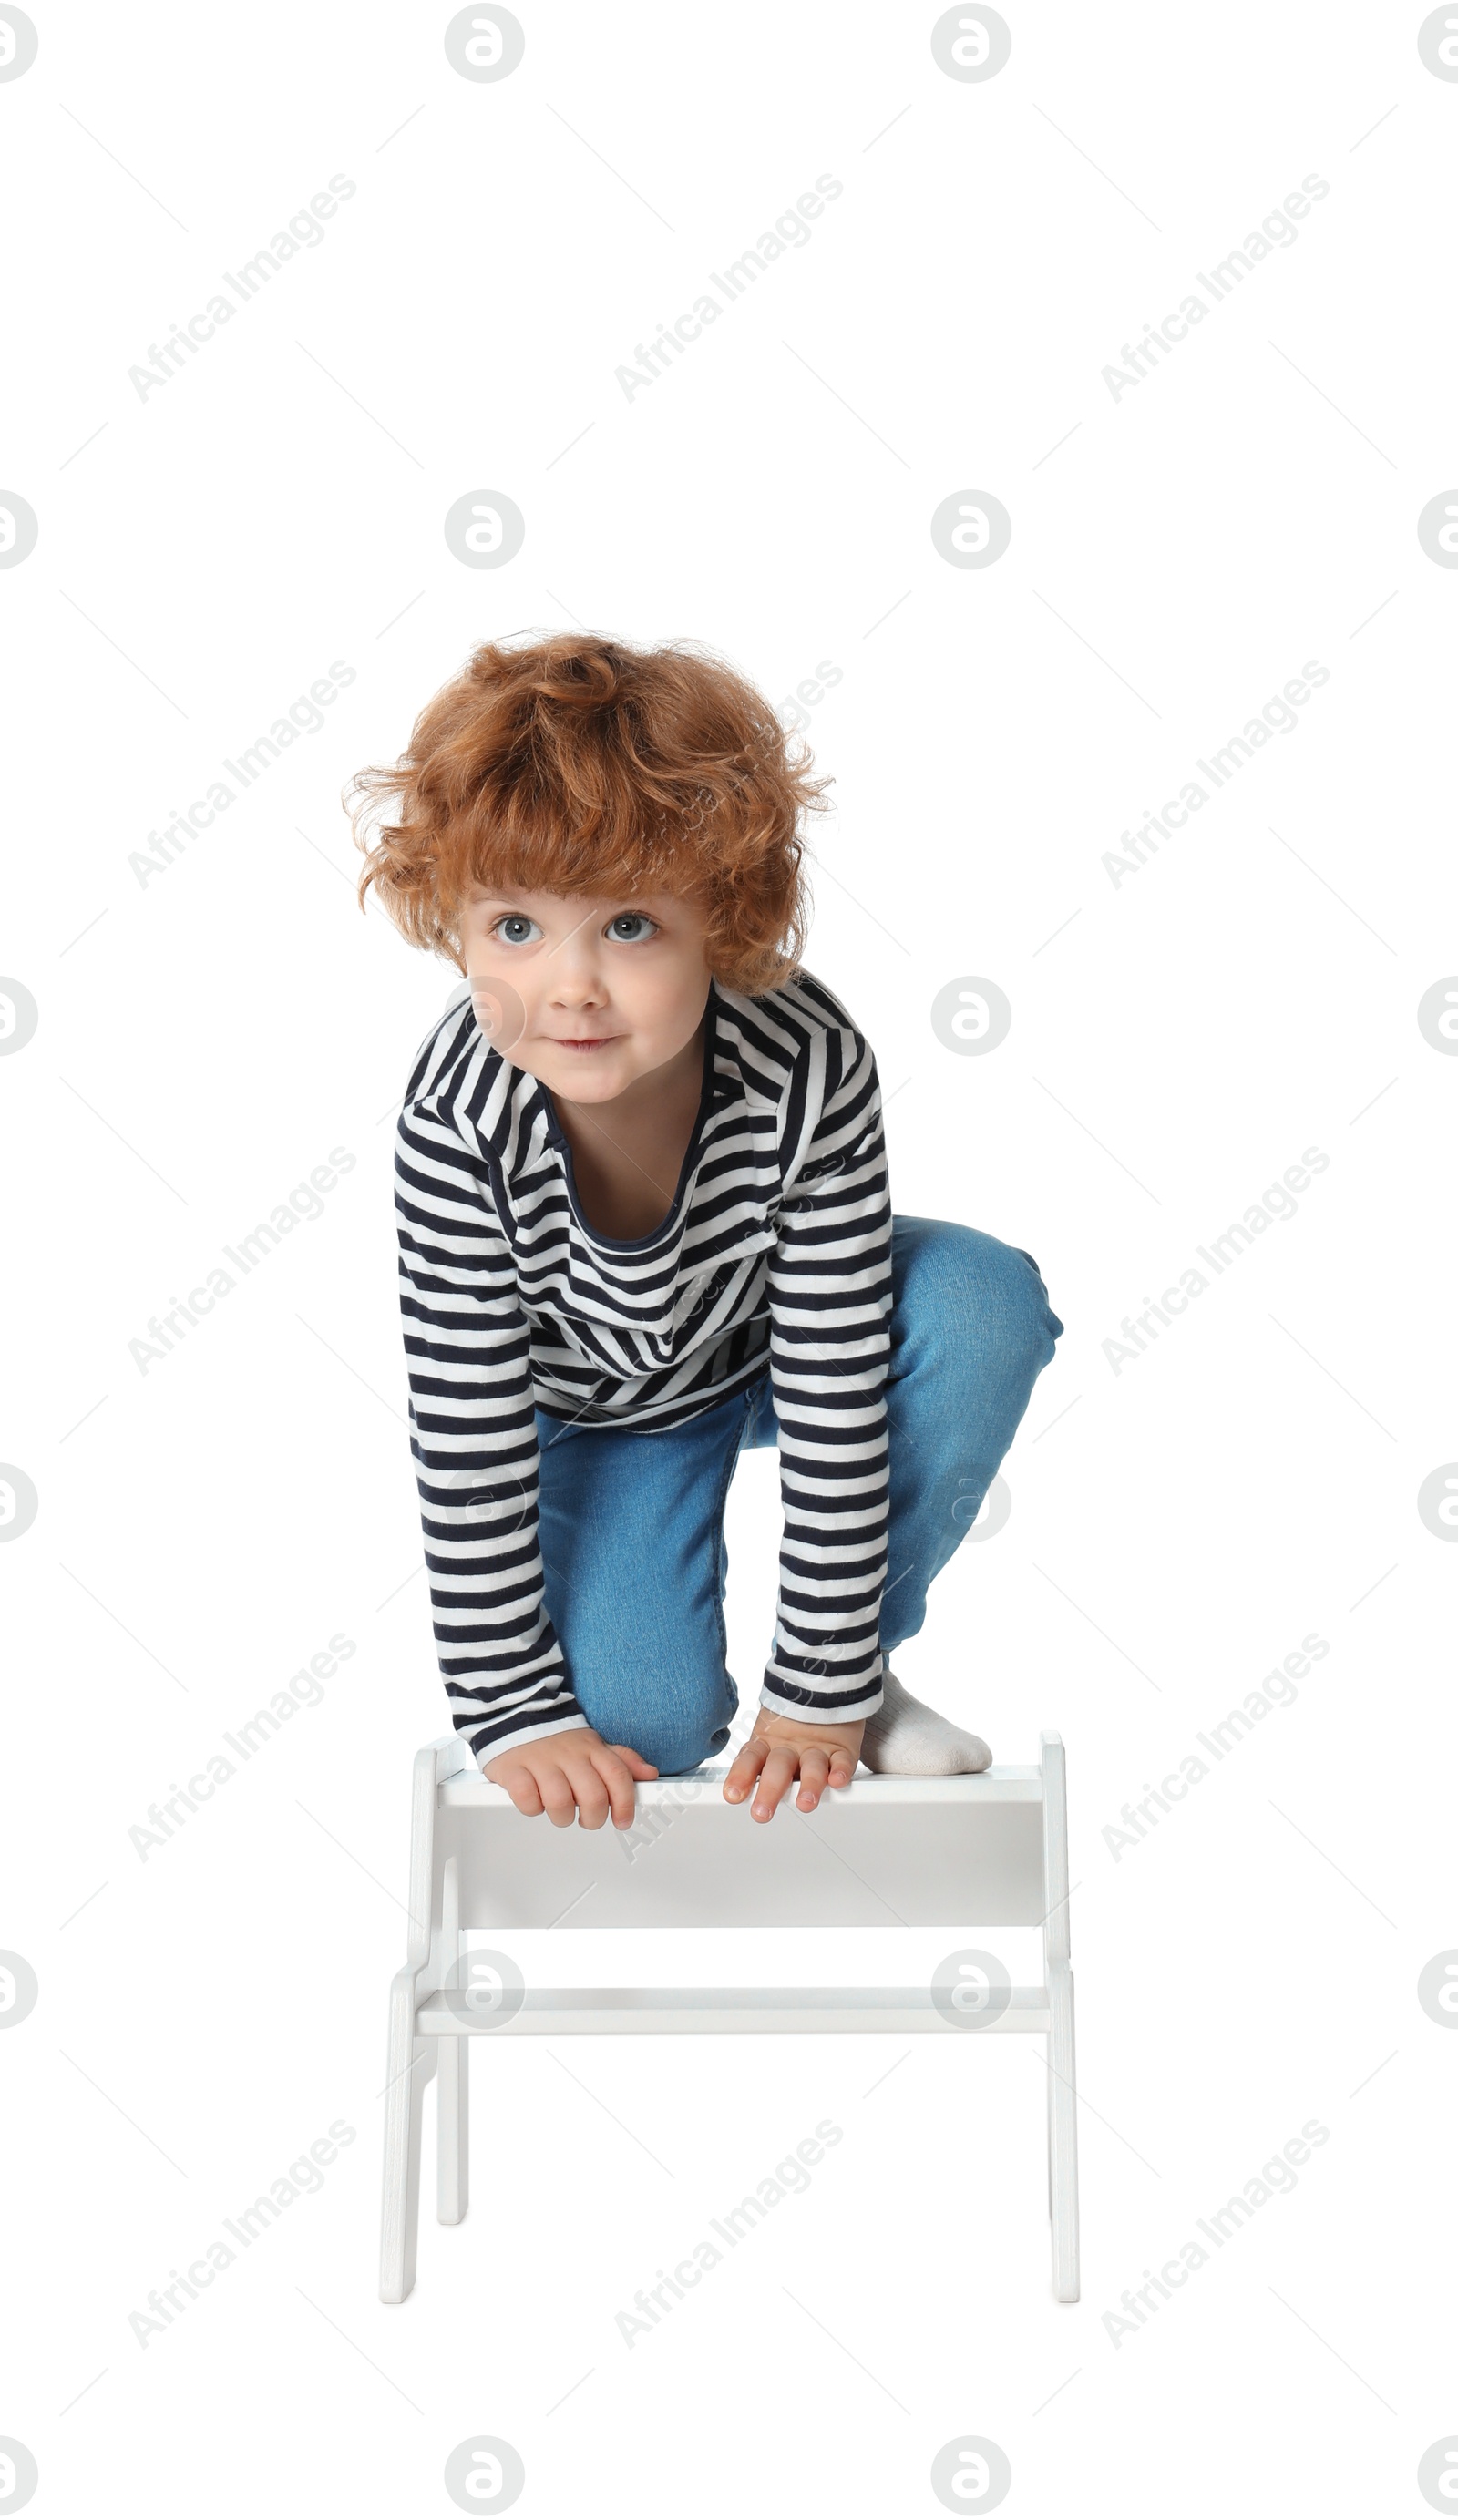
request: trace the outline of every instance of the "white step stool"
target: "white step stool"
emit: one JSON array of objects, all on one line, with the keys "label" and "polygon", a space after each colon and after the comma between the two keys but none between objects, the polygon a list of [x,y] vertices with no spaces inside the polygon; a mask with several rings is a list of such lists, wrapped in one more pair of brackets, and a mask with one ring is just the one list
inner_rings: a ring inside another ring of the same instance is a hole
[{"label": "white step stool", "polygon": [[[1064,1747],[1058,1733],[1041,1734],[1041,1767],[992,1767],[980,1775],[944,1778],[857,1777],[804,1816],[787,1798],[767,1824],[722,1799],[725,1766],[637,1785],[634,1830],[557,1828],[543,1816],[525,1819],[453,1735],[420,1749],[414,1764],[408,1958],[390,1987],[380,2298],[398,2305],[415,2283],[423,2090],[438,2068],[437,2219],[459,2224],[467,2206],[467,2060],[470,2036],[829,2032],[1041,2033],[1047,2038],[1048,2161],[1054,2294],[1063,2303],[1079,2298],[1074,2055]],[[934,1991],[931,1984],[863,1988],[507,1988],[493,1967],[474,1973],[467,1930],[550,1927],[570,1911],[574,1927],[943,1925],[1042,1926],[1044,1983],[1033,1989]]]}]

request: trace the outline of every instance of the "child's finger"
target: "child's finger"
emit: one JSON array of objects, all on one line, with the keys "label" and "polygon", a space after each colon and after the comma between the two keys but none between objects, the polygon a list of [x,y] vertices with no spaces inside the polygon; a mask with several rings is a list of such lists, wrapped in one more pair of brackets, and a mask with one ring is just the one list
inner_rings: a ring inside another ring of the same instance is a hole
[{"label": "child's finger", "polygon": [[[635,1812],[634,1775],[625,1761],[637,1758],[637,1754],[609,1747],[592,1754],[592,1764],[607,1787],[615,1826],[621,1828],[631,1826]],[[639,1761],[639,1766],[647,1768],[648,1763]],[[656,1775],[657,1769],[650,1769],[649,1774]]]},{"label": "child's finger", "polygon": [[619,1743],[607,1745],[612,1755],[623,1762],[633,1776],[646,1779],[657,1778],[659,1772],[657,1766],[645,1758],[629,1745]]},{"label": "child's finger", "polygon": [[821,1794],[829,1781],[831,1767],[830,1755],[823,1749],[811,1747],[801,1753],[799,1762],[800,1778],[800,1791],[797,1798],[797,1808],[803,1811],[816,1809]]},{"label": "child's finger", "polygon": [[610,1787],[594,1757],[589,1754],[571,1763],[566,1770],[569,1784],[575,1798],[577,1820],[580,1826],[591,1829],[602,1827],[607,1819],[610,1807]]},{"label": "child's finger", "polygon": [[566,1827],[574,1824],[577,1816],[575,1796],[570,1778],[565,1770],[554,1765],[544,1779],[538,1779],[538,1787],[547,1816],[555,1827]]},{"label": "child's finger", "polygon": [[751,1814],[757,1822],[771,1820],[782,1798],[794,1780],[799,1762],[799,1752],[787,1746],[773,1746],[765,1760]]},{"label": "child's finger", "polygon": [[748,1793],[769,1753],[770,1745],[762,1736],[752,1736],[744,1745],[730,1768],[723,1789],[726,1798],[732,1801],[740,1800]]},{"label": "child's finger", "polygon": [[503,1782],[518,1811],[527,1817],[540,1816],[544,1807],[535,1779],[527,1769],[510,1769]]}]

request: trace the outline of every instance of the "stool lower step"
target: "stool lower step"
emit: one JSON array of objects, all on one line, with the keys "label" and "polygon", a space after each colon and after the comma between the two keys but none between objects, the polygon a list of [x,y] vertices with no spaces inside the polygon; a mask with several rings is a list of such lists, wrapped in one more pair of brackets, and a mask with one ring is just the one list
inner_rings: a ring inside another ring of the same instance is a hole
[{"label": "stool lower step", "polygon": [[948,2018],[926,1987],[816,1988],[639,1988],[527,1989],[517,2009],[502,2017],[473,2018],[469,2005],[436,1992],[419,2002],[414,2018],[417,2037],[662,2034],[945,2033],[952,2036],[983,2036],[1011,2032],[1047,2033],[1050,2023],[1046,1990],[1015,1988],[1003,2011],[982,2022],[975,2015]]}]

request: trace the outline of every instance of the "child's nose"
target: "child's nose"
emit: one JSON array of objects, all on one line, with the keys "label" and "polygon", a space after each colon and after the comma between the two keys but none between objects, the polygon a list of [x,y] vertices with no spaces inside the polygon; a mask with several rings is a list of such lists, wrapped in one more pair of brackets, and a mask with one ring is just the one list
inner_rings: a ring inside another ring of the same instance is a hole
[{"label": "child's nose", "polygon": [[602,1004],[607,995],[594,966],[585,962],[564,968],[557,976],[553,991],[553,1002],[564,1008]]}]

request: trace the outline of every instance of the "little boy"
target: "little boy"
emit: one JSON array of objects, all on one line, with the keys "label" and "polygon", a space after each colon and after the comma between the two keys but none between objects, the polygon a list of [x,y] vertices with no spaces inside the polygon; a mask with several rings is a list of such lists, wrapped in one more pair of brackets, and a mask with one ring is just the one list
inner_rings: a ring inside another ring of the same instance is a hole
[{"label": "little boy", "polygon": [[[362,904],[370,885],[410,943],[448,955],[472,986],[421,1045],[399,1115],[395,1170],[403,1329],[434,1635],[455,1729],[523,1813],[591,1827],[632,1824],[635,1779],[688,1773],[725,1746],[740,1699],[725,1666],[723,1509],[739,1452],[778,1445],[784,1520],[776,1629],[752,1735],[730,1767],[722,1791],[767,1822],[797,1779],[801,1812],[855,1773],[958,1773],[987,1766],[988,1747],[906,1693],[884,1657],[923,1625],[928,1585],[967,1533],[1062,1329],[1031,1256],[966,1227],[890,1213],[875,1057],[842,1003],[799,964],[805,911],[798,818],[825,801],[766,702],[729,667],[681,644],[646,651],[583,634],[481,649],[421,714],[403,759],[356,780]],[[393,808],[368,843],[361,826],[376,803]]]}]

